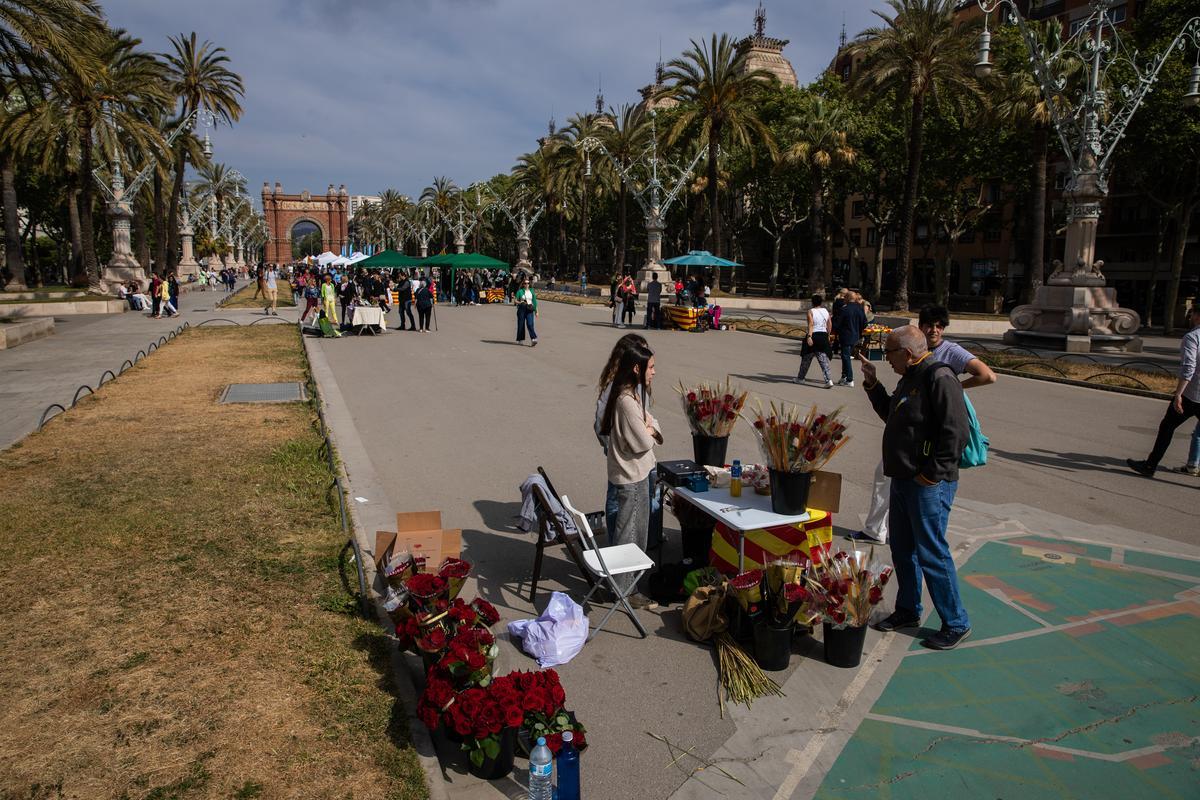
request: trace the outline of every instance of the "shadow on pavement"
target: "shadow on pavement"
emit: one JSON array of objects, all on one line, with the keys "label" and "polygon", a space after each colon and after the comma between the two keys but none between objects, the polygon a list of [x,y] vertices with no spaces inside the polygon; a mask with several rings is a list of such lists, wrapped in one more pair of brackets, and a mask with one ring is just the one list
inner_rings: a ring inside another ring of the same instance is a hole
[{"label": "shadow on pavement", "polygon": [[1028,464],[1066,471],[1087,470],[1106,472],[1128,473],[1124,458],[1104,455],[1077,453],[1063,453],[1037,448],[1028,453],[1011,452],[992,447],[989,451],[995,455],[1019,463]]},{"label": "shadow on pavement", "polygon": [[518,342],[514,340],[497,340],[481,339],[480,342],[486,344],[503,345],[526,346],[524,342]]}]

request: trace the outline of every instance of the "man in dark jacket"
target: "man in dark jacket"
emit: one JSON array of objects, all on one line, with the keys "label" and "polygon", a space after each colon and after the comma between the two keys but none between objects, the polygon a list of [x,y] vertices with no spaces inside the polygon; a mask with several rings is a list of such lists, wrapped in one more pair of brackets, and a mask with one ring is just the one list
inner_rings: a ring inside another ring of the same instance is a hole
[{"label": "man in dark jacket", "polygon": [[837,384],[853,387],[854,381],[852,354],[861,339],[863,331],[868,324],[863,307],[860,303],[853,301],[853,293],[847,292],[848,298],[838,298],[843,301],[841,308],[833,317],[834,330],[838,337],[842,368],[841,378]]},{"label": "man in dark jacket", "polygon": [[874,626],[881,632],[919,626],[921,615],[921,581],[923,575],[943,627],[921,643],[934,650],[951,650],[970,634],[969,620],[959,594],[956,571],[946,538],[948,518],[957,487],[959,463],[970,430],[961,385],[952,371],[932,358],[924,335],[916,326],[903,326],[890,333],[885,344],[885,358],[901,379],[890,396],[878,380],[874,366],[863,358],[863,386],[877,414],[884,420],[883,447],[884,473],[891,478],[889,523],[891,552],[898,585],[895,612]]}]

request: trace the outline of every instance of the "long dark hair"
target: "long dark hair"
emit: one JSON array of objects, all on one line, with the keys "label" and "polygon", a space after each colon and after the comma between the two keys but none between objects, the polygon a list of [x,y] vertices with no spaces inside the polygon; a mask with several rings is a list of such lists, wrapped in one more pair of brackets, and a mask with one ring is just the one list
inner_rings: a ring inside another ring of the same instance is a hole
[{"label": "long dark hair", "polygon": [[616,342],[600,375],[598,386],[598,392],[602,393],[605,388],[613,381],[618,365],[624,353],[634,346],[648,347],[647,340],[641,335],[634,333],[627,333]]},{"label": "long dark hair", "polygon": [[602,420],[601,435],[611,435],[618,400],[621,394],[628,391],[641,398],[643,417],[645,416],[645,403],[651,389],[646,383],[647,368],[653,353],[643,340],[641,344],[632,342],[618,360],[612,381],[612,385]]}]

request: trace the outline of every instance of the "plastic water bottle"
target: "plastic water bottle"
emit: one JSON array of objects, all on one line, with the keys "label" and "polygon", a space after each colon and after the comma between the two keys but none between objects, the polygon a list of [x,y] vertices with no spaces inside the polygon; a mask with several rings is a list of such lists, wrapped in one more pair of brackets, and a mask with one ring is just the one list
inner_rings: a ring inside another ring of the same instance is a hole
[{"label": "plastic water bottle", "polygon": [[539,737],[535,746],[531,753],[529,763],[529,800],[553,800],[553,786],[552,782],[553,760],[552,753],[546,745],[546,737]]},{"label": "plastic water bottle", "polygon": [[562,746],[558,754],[556,766],[557,776],[557,800],[580,800],[580,765],[579,752],[574,745],[572,732],[567,731],[562,733]]},{"label": "plastic water bottle", "polygon": [[742,466],[740,460],[736,459],[732,463],[730,474],[731,474],[730,493],[732,497],[740,497],[742,492]]}]

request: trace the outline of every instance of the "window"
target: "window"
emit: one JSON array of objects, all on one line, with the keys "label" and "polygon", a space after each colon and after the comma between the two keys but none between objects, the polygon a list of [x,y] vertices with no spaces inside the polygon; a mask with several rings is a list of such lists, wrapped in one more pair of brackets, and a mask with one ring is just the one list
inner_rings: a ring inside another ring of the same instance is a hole
[{"label": "window", "polygon": [[873,247],[877,245],[878,241],[878,230],[873,226],[867,229],[867,245]]},{"label": "window", "polygon": [[849,229],[849,240],[852,246],[857,247],[861,247],[861,229],[857,228]]},{"label": "window", "polygon": [[[1106,13],[1109,22],[1114,25],[1119,25],[1125,22],[1127,18],[1127,10],[1124,4],[1109,9]],[[1070,25],[1069,36],[1075,36],[1090,17],[1086,16],[1071,21]]]},{"label": "window", "polygon": [[854,200],[852,204],[852,218],[859,219],[863,217],[865,212],[865,201],[861,200]]},{"label": "window", "polygon": [[970,244],[975,242],[976,237],[974,228],[966,231],[960,236],[959,241],[961,243]]},{"label": "window", "polygon": [[885,245],[890,246],[895,246],[897,241],[897,234],[895,229],[888,229],[885,238]]},{"label": "window", "polygon": [[844,237],[841,228],[835,230],[833,237],[833,247],[839,247],[843,246],[844,242]]},{"label": "window", "polygon": [[985,195],[986,202],[994,206],[998,205],[1001,201],[1003,196],[999,183],[993,182],[988,184]]},{"label": "window", "polygon": [[918,222],[915,227],[914,237],[915,241],[922,242],[928,241],[929,237],[929,227],[927,223],[923,222]]},{"label": "window", "polygon": [[1001,231],[999,227],[988,226],[984,231],[984,242],[989,243],[995,243],[1001,241]]}]

